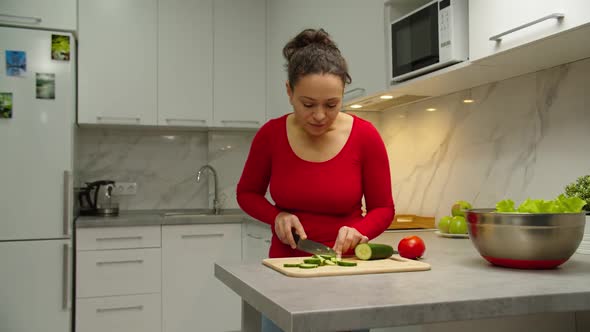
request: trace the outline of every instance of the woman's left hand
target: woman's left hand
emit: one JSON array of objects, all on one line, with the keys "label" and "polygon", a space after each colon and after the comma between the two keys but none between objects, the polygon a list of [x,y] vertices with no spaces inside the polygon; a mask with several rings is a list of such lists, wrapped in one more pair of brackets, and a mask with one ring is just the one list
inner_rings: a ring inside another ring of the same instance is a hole
[{"label": "woman's left hand", "polygon": [[368,242],[369,238],[360,233],[356,229],[351,227],[344,226],[339,229],[337,238],[333,249],[339,256],[344,253],[353,248],[360,243],[364,243]]}]

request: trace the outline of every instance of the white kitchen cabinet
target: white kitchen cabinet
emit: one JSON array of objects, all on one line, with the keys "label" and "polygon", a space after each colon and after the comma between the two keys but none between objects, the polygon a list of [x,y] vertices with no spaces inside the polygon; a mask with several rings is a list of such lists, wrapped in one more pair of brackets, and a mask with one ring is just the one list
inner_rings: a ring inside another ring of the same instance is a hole
[{"label": "white kitchen cabinet", "polygon": [[75,321],[76,331],[107,331],[154,332],[161,331],[161,291],[162,287],[161,226],[118,227],[82,228],[76,230],[76,314]]},{"label": "white kitchen cabinet", "polygon": [[266,70],[266,0],[214,0],[214,77],[213,82],[214,104],[214,127],[243,127],[258,128],[265,122]]},{"label": "white kitchen cabinet", "polygon": [[[506,51],[556,34],[585,24],[590,23],[590,2],[583,0],[567,0],[559,1],[541,0],[524,0],[520,1],[500,0],[489,1],[485,0],[469,0],[469,27],[470,31],[469,42],[470,57],[471,61],[476,61],[497,53]],[[563,19],[551,18],[510,33],[502,37],[501,41],[497,42],[489,38],[555,13],[560,13],[564,15]]]},{"label": "white kitchen cabinet", "polygon": [[55,0],[51,1],[41,0],[2,0],[0,3],[0,24],[58,30],[62,30],[75,31],[77,27],[77,0]]},{"label": "white kitchen cabinet", "polygon": [[269,225],[255,220],[248,220],[243,223],[242,242],[243,257],[242,261],[245,263],[260,263],[263,259],[268,258],[272,235],[272,232]]},{"label": "white kitchen cabinet", "polygon": [[213,0],[197,0],[193,1],[175,0],[158,0],[158,64],[157,68],[158,76],[158,126],[179,126],[202,127],[212,126],[213,120]]},{"label": "white kitchen cabinet", "polygon": [[76,322],[76,331],[91,332],[161,332],[161,301],[160,294],[144,294],[142,295],[136,295],[109,297],[101,297],[82,299],[77,300],[76,314],[78,318]]},{"label": "white kitchen cabinet", "polygon": [[[368,94],[384,90],[387,86],[384,9],[384,0],[325,0],[321,1],[309,0],[273,0],[268,2],[267,7],[268,22],[267,27],[267,81],[267,118],[274,118],[292,111],[287,95],[285,85],[287,75],[284,69],[285,60],[282,55],[282,49],[289,40],[302,30],[306,28],[323,28],[331,35],[347,61],[352,82],[345,90],[362,89]],[[362,96],[355,92],[346,96],[357,97]]]},{"label": "white kitchen cabinet", "polygon": [[170,225],[162,226],[162,294],[163,332],[181,332],[195,330],[196,326],[201,331],[222,331],[239,330],[241,325],[241,300],[234,292],[214,277],[214,263],[218,261],[231,262],[241,262],[241,224],[208,224],[204,225]]},{"label": "white kitchen cabinet", "polygon": [[156,125],[157,121],[157,31],[158,25],[157,0],[78,0],[79,30],[78,123],[86,124]]}]

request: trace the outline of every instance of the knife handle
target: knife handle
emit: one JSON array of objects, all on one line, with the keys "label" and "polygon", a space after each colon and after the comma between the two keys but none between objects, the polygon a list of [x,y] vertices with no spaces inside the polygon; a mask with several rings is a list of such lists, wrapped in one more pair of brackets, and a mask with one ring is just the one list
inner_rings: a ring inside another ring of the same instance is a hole
[{"label": "knife handle", "polygon": [[296,233],[295,229],[292,229],[292,232],[293,238],[295,242],[296,245],[299,242],[300,238],[300,236]]}]

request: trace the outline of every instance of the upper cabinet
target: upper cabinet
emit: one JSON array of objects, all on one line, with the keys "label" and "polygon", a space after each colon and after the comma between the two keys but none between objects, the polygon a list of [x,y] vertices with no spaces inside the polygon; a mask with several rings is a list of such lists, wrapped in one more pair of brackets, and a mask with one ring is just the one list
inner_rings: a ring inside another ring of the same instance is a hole
[{"label": "upper cabinet", "polygon": [[357,97],[365,93],[373,93],[384,90],[387,85],[384,12],[384,0],[325,0],[321,1],[309,0],[273,0],[268,2],[267,12],[268,18],[267,41],[267,77],[268,81],[267,96],[267,118],[277,117],[292,111],[287,95],[285,85],[287,74],[284,68],[285,60],[282,54],[282,50],[285,44],[298,33],[306,28],[322,28],[330,34],[347,61],[352,79],[352,84],[345,88],[347,93],[345,97]]},{"label": "upper cabinet", "polygon": [[203,127],[212,126],[213,120],[213,0],[196,0],[192,1],[178,0],[158,0],[158,90],[158,125],[165,126],[182,126]]},{"label": "upper cabinet", "polygon": [[78,123],[97,124],[156,125],[157,120],[157,39],[157,0],[79,0],[79,36]]},{"label": "upper cabinet", "polygon": [[512,49],[556,34],[560,32],[586,24],[590,22],[590,2],[583,0],[547,1],[529,0],[513,1],[507,0],[470,0],[469,5],[469,22],[470,32],[469,43],[471,61],[476,61],[492,55]]},{"label": "upper cabinet", "polygon": [[76,31],[76,10],[77,0],[56,0],[52,1],[40,0],[2,0],[0,3],[0,24],[5,25],[9,25],[59,30]]},{"label": "upper cabinet", "polygon": [[213,86],[214,100],[214,127],[249,127],[258,128],[265,122],[266,64],[266,0],[214,0],[214,82]]}]

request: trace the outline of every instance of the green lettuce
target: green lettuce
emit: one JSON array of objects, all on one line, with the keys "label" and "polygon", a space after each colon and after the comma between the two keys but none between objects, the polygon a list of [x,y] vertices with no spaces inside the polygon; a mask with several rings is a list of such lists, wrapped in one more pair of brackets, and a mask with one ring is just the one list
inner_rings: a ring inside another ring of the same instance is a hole
[{"label": "green lettuce", "polygon": [[528,198],[524,201],[515,209],[514,201],[507,199],[500,201],[496,203],[496,212],[531,213],[577,213],[581,212],[586,203],[584,200],[578,197],[567,197],[561,193],[555,200],[532,199]]}]

